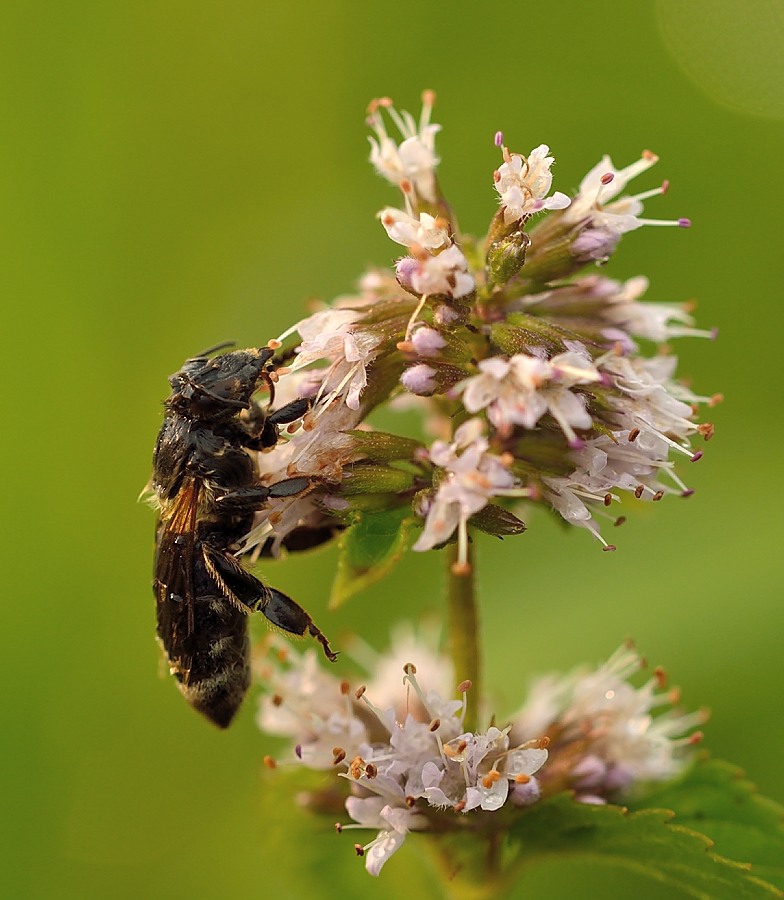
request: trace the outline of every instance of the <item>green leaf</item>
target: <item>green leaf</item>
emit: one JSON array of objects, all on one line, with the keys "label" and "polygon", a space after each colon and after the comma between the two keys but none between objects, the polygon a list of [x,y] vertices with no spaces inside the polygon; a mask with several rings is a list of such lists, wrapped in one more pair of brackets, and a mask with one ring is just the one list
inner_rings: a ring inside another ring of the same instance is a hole
[{"label": "green leaf", "polygon": [[712,841],[706,836],[674,822],[675,814],[667,810],[647,808],[633,813],[620,806],[582,804],[575,802],[570,794],[560,794],[550,800],[535,805],[509,830],[509,837],[519,865],[531,862],[544,855],[576,857],[620,867],[679,889],[684,895],[705,900],[767,900],[781,895],[777,888],[751,874],[747,865],[729,860],[714,853]]},{"label": "green leaf", "polygon": [[752,873],[784,890],[784,809],[773,801],[759,795],[753,785],[744,779],[742,771],[727,763],[706,758],[696,762],[679,781],[665,785],[647,794],[642,802],[634,802],[634,808],[660,807],[673,810],[676,815],[675,823],[700,831],[714,841],[716,852],[750,864]]},{"label": "green leaf", "polygon": [[362,590],[375,583],[387,575],[400,559],[405,551],[413,518],[410,507],[406,506],[383,511],[358,513],[355,521],[342,535],[339,542],[339,559],[330,599],[330,608],[336,608]]}]

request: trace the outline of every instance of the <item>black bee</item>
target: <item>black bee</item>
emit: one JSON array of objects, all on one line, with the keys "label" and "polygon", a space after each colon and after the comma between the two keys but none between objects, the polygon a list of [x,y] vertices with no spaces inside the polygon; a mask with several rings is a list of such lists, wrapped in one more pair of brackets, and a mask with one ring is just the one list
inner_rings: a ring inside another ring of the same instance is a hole
[{"label": "black bee", "polygon": [[323,633],[317,628],[308,614],[289,597],[259,581],[241,566],[231,551],[251,527],[254,514],[270,498],[292,496],[309,488],[308,478],[290,478],[268,487],[261,484],[251,451],[273,447],[278,441],[279,427],[303,416],[309,408],[308,400],[296,400],[273,412],[253,402],[252,395],[263,382],[270,390],[270,404],[274,395],[271,372],[273,351],[267,348],[229,352],[210,358],[215,349],[188,360],[169,380],[173,392],[165,402],[166,415],[154,450],[152,484],[160,510],[153,586],[157,602],[157,633],[182,694],[196,709],[221,728],[228,725],[239,708],[250,681],[249,650],[246,617],[259,609],[275,627],[295,635],[316,637],[330,661],[337,659]]}]

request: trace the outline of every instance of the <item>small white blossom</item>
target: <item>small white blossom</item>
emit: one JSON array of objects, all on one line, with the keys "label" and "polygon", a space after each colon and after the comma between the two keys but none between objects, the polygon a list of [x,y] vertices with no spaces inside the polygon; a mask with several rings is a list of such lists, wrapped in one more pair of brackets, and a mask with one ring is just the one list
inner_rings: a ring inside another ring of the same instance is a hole
[{"label": "small white blossom", "polygon": [[457,388],[462,391],[465,407],[472,414],[486,408],[490,422],[503,433],[509,433],[515,425],[533,429],[547,411],[556,419],[570,443],[580,445],[573,428],[588,429],[593,422],[586,408],[584,398],[570,389],[574,386],[600,381],[601,375],[587,357],[571,350],[558,355],[547,361],[534,356],[518,354],[508,359],[493,357],[479,362],[480,374],[465,380]]},{"label": "small white blossom", "polygon": [[328,360],[332,363],[324,376],[321,387],[321,394],[329,395],[329,400],[339,396],[344,398],[347,406],[354,411],[359,408],[361,394],[367,384],[367,367],[372,361],[382,337],[360,325],[361,315],[351,309],[329,309],[315,314],[299,323],[297,327],[303,341],[291,366],[291,371],[297,371],[315,362]]},{"label": "small white blossom", "polygon": [[667,220],[653,220],[641,218],[644,200],[667,192],[667,182],[657,188],[634,195],[619,196],[631,180],[654,165],[659,160],[657,155],[646,150],[638,160],[621,170],[616,169],[610,157],[605,155],[600,162],[589,171],[583,179],[578,192],[564,216],[565,221],[596,229],[608,236],[617,236],[646,225],[670,225],[686,227],[690,225],[689,219]]},{"label": "small white blossom", "polygon": [[467,261],[461,250],[453,244],[436,255],[422,253],[416,257],[407,257],[399,261],[396,268],[398,278],[403,285],[415,293],[423,296],[442,295],[455,299],[463,297],[473,292],[475,285],[473,277],[468,271]]},{"label": "small white blossom", "polygon": [[571,201],[565,194],[558,192],[548,197],[552,181],[551,167],[555,158],[548,155],[549,147],[543,144],[531,151],[530,155],[526,158],[518,154],[511,154],[504,148],[505,161],[494,174],[495,185],[504,213],[504,223],[509,225],[544,209],[562,209],[568,206]]},{"label": "small white blossom", "polygon": [[458,428],[451,444],[437,440],[430,449],[430,459],[445,472],[430,506],[422,534],[412,548],[416,551],[424,551],[449,539],[457,528],[464,529],[469,518],[485,507],[492,497],[504,495],[515,488],[517,482],[500,458],[489,453],[487,440],[482,434],[481,420],[473,419]]},{"label": "small white blossom", "polygon": [[[435,137],[441,126],[430,122],[435,97],[432,91],[425,91],[422,98],[423,104],[419,123],[406,111],[398,112],[388,97],[377,100],[371,104],[367,121],[375,133],[375,138],[369,138],[371,149],[370,161],[378,173],[391,183],[402,187],[407,180],[415,193],[431,204],[437,201],[436,190],[435,169],[439,162],[435,149]],[[389,136],[381,110],[386,112],[397,127],[403,139],[399,144]]]},{"label": "small white blossom", "polygon": [[420,213],[418,219],[400,210],[392,208],[386,208],[379,213],[379,218],[389,237],[394,241],[407,247],[417,245],[429,251],[435,251],[450,245],[451,241],[447,224],[444,220],[435,217],[425,212]]}]

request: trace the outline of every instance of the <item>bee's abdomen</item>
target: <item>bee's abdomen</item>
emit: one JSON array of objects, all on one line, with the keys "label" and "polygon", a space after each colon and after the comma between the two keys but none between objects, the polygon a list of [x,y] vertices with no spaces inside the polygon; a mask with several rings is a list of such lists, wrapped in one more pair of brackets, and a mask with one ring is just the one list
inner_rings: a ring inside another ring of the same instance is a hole
[{"label": "bee's abdomen", "polygon": [[177,647],[166,648],[173,672],[178,681],[180,691],[192,706],[218,726],[224,728],[228,726],[239,708],[250,683],[249,642],[247,633],[246,616],[222,596],[199,596],[194,605],[194,628],[180,653]]}]

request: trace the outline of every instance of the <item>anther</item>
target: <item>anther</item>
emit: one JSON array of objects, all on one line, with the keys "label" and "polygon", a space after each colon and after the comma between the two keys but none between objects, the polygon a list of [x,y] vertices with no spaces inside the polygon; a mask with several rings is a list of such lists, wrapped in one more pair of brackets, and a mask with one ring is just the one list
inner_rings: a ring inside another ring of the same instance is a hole
[{"label": "anther", "polygon": [[686,498],[690,497],[691,496],[695,493],[695,489],[686,489],[681,492],[681,497]]},{"label": "anther", "polygon": [[456,562],[452,564],[451,569],[452,574],[461,577],[466,577],[470,575],[472,571],[472,567],[470,563],[466,562]]},{"label": "anther", "polygon": [[670,184],[669,180],[665,179],[662,183],[660,189],[662,195],[666,194],[668,192]]},{"label": "anther", "polygon": [[697,430],[703,437],[705,441],[709,440],[713,437],[715,430],[715,426],[711,423],[701,423],[697,428]]},{"label": "anther", "polygon": [[412,341],[404,340],[397,342],[396,347],[399,351],[407,353],[412,353],[416,350]]},{"label": "anther", "polygon": [[286,433],[291,434],[295,433],[299,428],[299,422],[293,422],[286,426]]},{"label": "anther", "polygon": [[270,339],[267,343],[267,348],[274,350],[280,349],[282,344],[279,340],[275,339]]},{"label": "anther", "polygon": [[606,493],[603,499],[603,502],[605,507],[609,507],[611,505],[612,501],[612,496],[610,493]]},{"label": "anther", "polygon": [[704,738],[704,733],[700,731],[696,731],[688,738],[688,743],[693,746],[698,744],[702,742]]},{"label": "anther", "polygon": [[341,834],[343,829],[343,825],[339,822],[335,822],[337,823],[334,823],[334,827],[337,834]]},{"label": "anther", "polygon": [[363,846],[359,844],[355,844],[354,847],[355,852],[358,857],[364,857],[365,853]]},{"label": "anther", "polygon": [[550,746],[551,741],[550,737],[545,735],[538,741],[539,749],[545,749]]},{"label": "anther", "polygon": [[684,217],[677,220],[677,225],[682,228],[687,228],[691,227],[692,223],[690,219]]},{"label": "anther", "polygon": [[497,131],[494,136],[494,145],[500,148],[503,144],[503,131]]},{"label": "anther", "polygon": [[501,779],[500,773],[497,770],[493,769],[485,775],[482,779],[483,786],[487,789],[491,789],[493,785]]},{"label": "anther", "polygon": [[462,800],[455,804],[453,808],[456,813],[462,812],[465,809],[466,803],[464,800]]},{"label": "anther", "polygon": [[416,803],[416,798],[410,795],[407,795],[404,800],[405,804],[407,808],[413,808]]},{"label": "anther", "polygon": [[637,499],[640,499],[644,493],[645,487],[643,484],[638,484],[634,490],[634,494]]},{"label": "anther", "polygon": [[269,378],[271,382],[276,383],[279,381],[278,371],[273,370],[269,372]]},{"label": "anther", "polygon": [[724,395],[721,393],[714,393],[708,402],[708,406],[713,407],[721,403],[724,399]]},{"label": "anther", "polygon": [[652,498],[653,501],[659,501],[663,498],[664,494],[664,490],[660,490],[656,492],[655,492]]},{"label": "anther", "polygon": [[522,773],[520,773],[515,776],[514,780],[516,784],[526,784],[530,782],[532,776]]},{"label": "anther", "polygon": [[339,747],[334,747],[332,751],[333,755],[333,765],[337,765],[341,763],[346,757],[346,751]]},{"label": "anther", "polygon": [[696,462],[703,457],[703,453],[700,449],[693,454],[691,458],[691,462]]},{"label": "anther", "polygon": [[273,769],[277,768],[277,763],[270,755],[265,755],[263,758],[263,763],[266,768]]},{"label": "anther", "polygon": [[429,728],[430,732],[436,732],[440,728],[441,722],[439,718],[436,718],[431,721]]},{"label": "anther", "polygon": [[640,429],[635,427],[635,428],[631,429],[628,435],[627,441],[631,443],[635,441],[639,437],[640,433]]},{"label": "anther", "polygon": [[405,675],[416,675],[417,670],[415,665],[412,663],[406,663],[403,667],[403,671]]},{"label": "anther", "polygon": [[366,685],[362,685],[357,688],[354,695],[357,700],[360,700],[366,691]]},{"label": "anther", "polygon": [[303,752],[301,744],[297,744],[294,748],[294,752],[297,757],[300,761],[303,757]]},{"label": "anther", "polygon": [[340,684],[340,693],[344,696],[348,694],[350,690],[350,685],[348,681],[344,680]]},{"label": "anther", "polygon": [[399,185],[401,189],[404,194],[409,194],[413,193],[413,186],[410,180],[406,179],[402,179]]},{"label": "anther", "polygon": [[365,774],[368,779],[371,779],[377,776],[378,770],[376,766],[372,763],[368,763],[365,768]]},{"label": "anther", "polygon": [[614,527],[618,527],[622,525],[626,522],[627,518],[626,516],[620,516],[615,519],[614,524],[613,522]]},{"label": "anther", "polygon": [[653,671],[653,676],[659,689],[661,690],[666,689],[668,677],[665,669],[658,665]]},{"label": "anther", "polygon": [[602,185],[607,185],[611,183],[614,179],[615,175],[611,172],[607,172],[601,176],[600,181]]},{"label": "anther", "polygon": [[271,697],[272,704],[276,707],[280,707],[283,703],[285,699],[280,695],[276,694]]},{"label": "anther", "polygon": [[617,549],[616,545],[608,544],[607,544],[601,549],[605,552],[613,552],[617,550]]},{"label": "anther", "polygon": [[459,693],[464,693],[471,689],[472,685],[471,680],[467,679],[458,684],[457,689]]},{"label": "anther", "polygon": [[681,700],[682,692],[680,688],[676,686],[670,689],[667,695],[667,700],[670,705],[677,705]]}]

